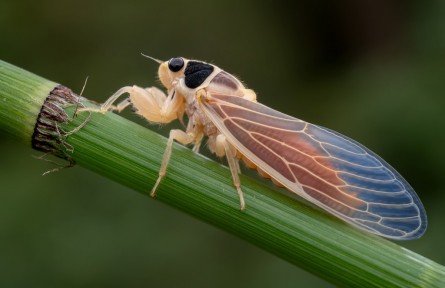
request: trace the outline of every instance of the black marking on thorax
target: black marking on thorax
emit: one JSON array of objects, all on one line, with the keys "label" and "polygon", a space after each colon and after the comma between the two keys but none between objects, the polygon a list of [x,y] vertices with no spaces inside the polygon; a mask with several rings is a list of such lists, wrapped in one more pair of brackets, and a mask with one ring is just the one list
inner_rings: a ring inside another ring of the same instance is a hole
[{"label": "black marking on thorax", "polygon": [[185,84],[188,88],[193,89],[199,87],[207,78],[213,72],[214,68],[214,66],[203,62],[193,61],[189,61],[186,67],[184,72],[185,78]]}]

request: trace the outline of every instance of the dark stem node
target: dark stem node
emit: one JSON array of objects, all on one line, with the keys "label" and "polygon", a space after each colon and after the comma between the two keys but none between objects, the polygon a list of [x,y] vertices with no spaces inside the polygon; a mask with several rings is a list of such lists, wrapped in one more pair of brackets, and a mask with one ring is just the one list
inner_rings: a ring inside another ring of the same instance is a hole
[{"label": "dark stem node", "polygon": [[67,152],[72,152],[72,147],[64,141],[69,134],[59,127],[63,124],[67,124],[71,118],[63,109],[72,105],[79,105],[81,97],[65,86],[57,85],[50,93],[47,97],[41,109],[37,119],[32,138],[32,147],[37,150],[68,160],[72,166],[74,164],[74,160],[69,156]]}]

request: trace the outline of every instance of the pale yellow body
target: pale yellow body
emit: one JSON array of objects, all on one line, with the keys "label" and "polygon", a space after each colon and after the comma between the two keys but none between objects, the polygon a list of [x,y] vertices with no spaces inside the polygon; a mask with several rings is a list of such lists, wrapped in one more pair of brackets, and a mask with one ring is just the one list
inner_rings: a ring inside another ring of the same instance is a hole
[{"label": "pale yellow body", "polygon": [[[185,131],[171,130],[158,178],[151,192],[151,196],[155,196],[156,190],[166,172],[170,157],[174,140],[186,145],[194,144],[194,151],[198,151],[204,136],[208,136],[208,148],[218,156],[226,156],[235,186],[239,195],[241,209],[246,208],[239,180],[239,159],[243,160],[249,168],[256,168],[262,176],[269,178],[276,184],[287,189],[349,223],[359,228],[375,234],[394,239],[416,239],[424,233],[427,223],[425,211],[418,197],[408,183],[388,164],[367,148],[336,132],[284,114],[256,102],[256,94],[251,90],[246,88],[237,78],[215,66],[201,61],[189,60],[178,57],[165,62],[159,61],[159,78],[167,90],[167,94],[154,87],[145,89],[135,86],[121,88],[104,103],[99,109],[83,108],[78,111],[92,111],[104,113],[108,111],[120,111],[130,105],[143,117],[152,123],[168,123],[176,119],[183,122],[184,113],[189,117]],[[129,94],[128,98],[116,105],[112,105],[122,94]]]},{"label": "pale yellow body", "polygon": [[[208,136],[208,146],[211,152],[220,157],[226,156],[233,179],[234,184],[239,194],[241,211],[246,207],[240,185],[239,175],[240,171],[238,158],[240,155],[234,146],[229,143],[225,137],[199,107],[199,98],[205,98],[211,92],[225,93],[238,96],[250,101],[256,101],[255,91],[245,88],[241,82],[218,67],[213,65],[214,70],[199,87],[192,89],[187,87],[184,82],[184,71],[173,72],[168,67],[168,62],[161,62],[158,73],[160,80],[167,90],[168,95],[156,87],[144,88],[136,86],[127,86],[120,89],[109,98],[99,109],[89,108],[81,108],[78,112],[87,111],[105,113],[109,111],[121,111],[132,104],[136,112],[150,122],[167,124],[178,118],[182,123],[184,112],[188,117],[187,127],[185,131],[175,129],[171,130],[157,181],[149,194],[154,197],[158,186],[165,175],[171,154],[174,139],[183,145],[194,144],[193,151],[198,152],[204,136]],[[216,76],[231,82],[229,86],[214,81]],[[129,94],[128,98],[116,105],[113,103],[123,94]],[[186,63],[191,60],[183,59]],[[249,160],[244,159],[247,163]]]}]

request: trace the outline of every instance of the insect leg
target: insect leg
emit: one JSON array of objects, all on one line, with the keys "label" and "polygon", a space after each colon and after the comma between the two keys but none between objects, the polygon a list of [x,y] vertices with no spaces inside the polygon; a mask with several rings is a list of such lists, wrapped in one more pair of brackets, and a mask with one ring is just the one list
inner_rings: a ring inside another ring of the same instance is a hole
[{"label": "insect leg", "polygon": [[134,85],[132,93],[130,93],[130,100],[133,105],[135,112],[149,121],[157,123],[169,123],[182,115],[184,111],[184,100],[182,96],[178,94],[175,90],[171,90],[169,94],[167,95],[159,89],[154,87],[143,89]]},{"label": "insect leg", "polygon": [[194,134],[188,134],[181,130],[175,129],[170,131],[170,133],[167,144],[166,149],[164,153],[163,159],[159,173],[158,179],[157,180],[154,186],[151,191],[150,196],[155,198],[156,194],[156,190],[161,181],[165,175],[167,169],[171,154],[173,142],[175,140],[180,143],[184,145],[185,145],[189,144],[195,140],[195,138]]},{"label": "insect leg", "polygon": [[[99,108],[87,107],[82,108],[78,109],[76,113],[87,111],[102,113],[106,113],[107,111],[114,110],[118,110],[119,112],[129,105],[127,105],[121,109],[120,110],[115,106],[113,104],[119,97],[126,93],[132,94],[133,90],[134,87],[126,86],[121,88],[108,98],[107,101],[102,104]],[[122,103],[126,101],[124,99],[124,101]]]},{"label": "insect leg", "polygon": [[[77,113],[87,111],[96,112],[104,114],[108,111],[115,111],[120,112],[127,107],[131,105],[133,106],[137,114],[154,123],[168,123],[178,118],[178,115],[182,115],[184,107],[183,97],[176,97],[174,89],[169,95],[167,95],[159,89],[155,87],[145,88],[146,89],[136,86],[127,86],[120,89],[116,92],[105,102],[98,108],[88,107],[78,109]],[[116,105],[113,104],[120,96],[127,93],[130,94],[128,98]]]},{"label": "insect leg", "polygon": [[115,111],[119,112],[119,113],[132,104],[130,100],[130,98],[126,98],[126,99],[114,106],[112,106]]},{"label": "insect leg", "polygon": [[199,134],[195,135],[195,139],[194,141],[195,143],[193,148],[193,152],[198,153],[199,153],[199,151],[204,135],[203,133],[197,133]]},{"label": "insect leg", "polygon": [[220,133],[217,137],[216,142],[217,149],[222,146],[224,147],[224,151],[227,158],[230,170],[232,175],[233,183],[238,193],[240,201],[240,210],[244,210],[245,208],[245,203],[243,195],[243,193],[240,186],[241,186],[239,177],[240,169],[238,160],[236,157],[236,152],[234,148],[227,141],[225,136],[221,134]]}]

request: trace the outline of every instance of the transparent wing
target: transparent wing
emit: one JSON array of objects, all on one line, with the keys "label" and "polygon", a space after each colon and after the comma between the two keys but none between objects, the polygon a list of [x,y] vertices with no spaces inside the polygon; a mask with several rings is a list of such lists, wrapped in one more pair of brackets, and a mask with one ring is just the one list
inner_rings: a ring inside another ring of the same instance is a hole
[{"label": "transparent wing", "polygon": [[291,117],[261,104],[249,101],[236,96],[230,96],[216,93],[212,93],[200,102],[201,107],[216,126],[243,155],[291,191],[325,209],[347,222],[373,233],[392,239],[404,240],[420,238],[427,226],[426,215],[423,206],[415,192],[399,173],[377,155],[357,142],[334,131]]}]

